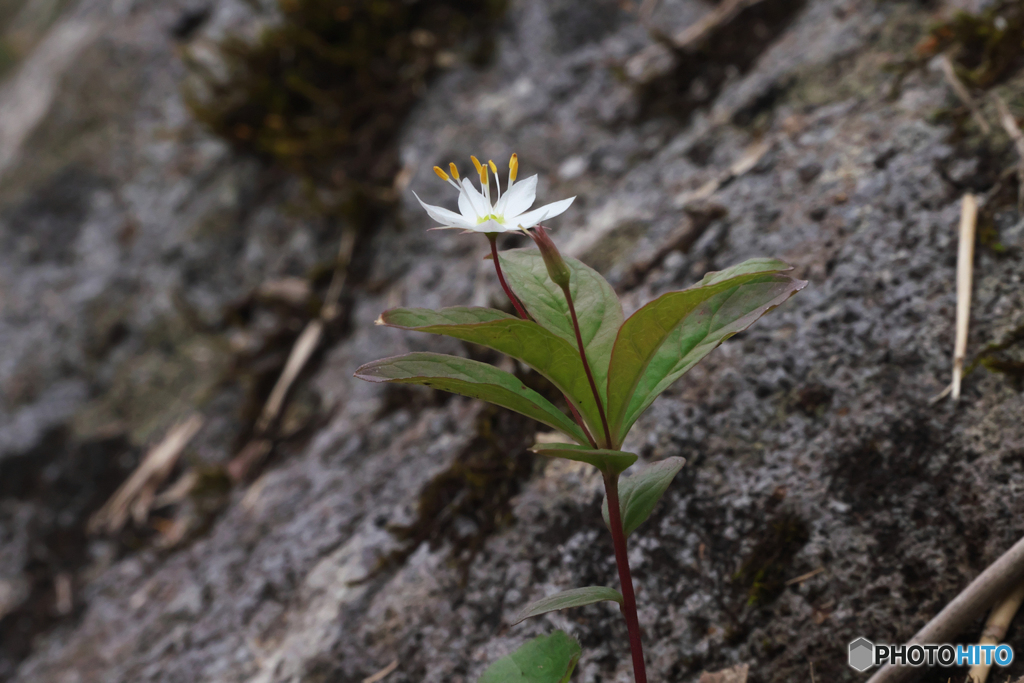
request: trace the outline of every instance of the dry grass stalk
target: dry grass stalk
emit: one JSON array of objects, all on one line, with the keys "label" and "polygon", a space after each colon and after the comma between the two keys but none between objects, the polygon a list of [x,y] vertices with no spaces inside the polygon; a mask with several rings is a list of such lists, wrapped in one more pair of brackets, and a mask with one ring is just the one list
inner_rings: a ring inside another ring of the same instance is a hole
[{"label": "dry grass stalk", "polygon": [[153,509],[156,509],[181,502],[188,496],[199,482],[200,478],[198,473],[193,469],[189,469],[163,492],[153,500]]},{"label": "dry grass stalk", "polygon": [[136,469],[107,502],[91,518],[88,525],[90,533],[116,533],[122,530],[130,514],[139,523],[145,522],[154,501],[156,490],[166,481],[183,450],[203,425],[204,419],[198,415],[193,415],[172,428],[160,443],[150,450]]},{"label": "dry grass stalk", "polygon": [[339,306],[340,297],[346,283],[350,265],[354,250],[356,234],[352,231],[348,231],[342,236],[335,268],[319,317],[328,322],[334,320],[340,311]]},{"label": "dry grass stalk", "polygon": [[985,135],[991,134],[991,128],[978,106],[970,94],[967,88],[956,74],[952,63],[948,55],[944,54],[940,57],[940,65],[946,80],[960,100],[967,106],[973,117]]},{"label": "dry grass stalk", "polygon": [[1018,155],[1017,173],[1018,177],[1018,210],[1024,213],[1024,137],[1014,117],[1003,99],[997,94],[993,93],[1000,119],[1000,123],[1015,145]]},{"label": "dry grass stalk", "polygon": [[825,571],[825,567],[818,567],[818,568],[789,580],[785,582],[785,586],[789,586],[802,583]]},{"label": "dry grass stalk", "polygon": [[335,319],[340,311],[339,305],[340,297],[345,285],[355,243],[355,234],[350,231],[343,234],[334,272],[319,317],[309,322],[294,344],[284,368],[263,407],[255,429],[257,434],[265,434],[280,415],[290,389],[321,341],[324,331],[325,324]]},{"label": "dry grass stalk", "polygon": [[65,616],[70,615],[74,608],[73,587],[72,578],[70,574],[63,572],[56,575],[54,580],[55,602],[55,611],[61,616]]},{"label": "dry grass stalk", "polygon": [[954,401],[959,401],[962,375],[966,351],[971,304],[973,269],[973,258],[978,207],[974,196],[969,193],[963,196],[961,214],[957,269],[957,291],[956,332],[951,395]]},{"label": "dry grass stalk", "polygon": [[269,439],[257,438],[249,441],[230,462],[227,467],[228,476],[235,482],[245,479],[253,468],[265,459],[272,449],[273,444]]},{"label": "dry grass stalk", "polygon": [[249,442],[232,460],[228,466],[229,477],[237,481],[243,479],[251,469],[268,455],[273,446],[268,434],[280,416],[292,387],[322,341],[327,324],[335,320],[340,313],[340,299],[346,283],[355,245],[355,233],[347,230],[342,237],[334,271],[319,316],[308,323],[293,345],[283,370],[265,403],[255,426],[256,438]]},{"label": "dry grass stalk", "polygon": [[[979,641],[980,645],[998,645],[1005,636],[1011,622],[1024,600],[1024,582],[1022,582],[1000,602],[993,607]],[[991,668],[990,664],[978,664],[971,667],[967,677],[967,683],[986,683]]]},{"label": "dry grass stalk", "polygon": [[293,346],[285,366],[263,408],[255,429],[258,434],[265,434],[280,414],[287,396],[295,381],[320,343],[324,330],[324,321],[318,318],[309,322]]},{"label": "dry grass stalk", "polygon": [[[911,638],[910,643],[944,643],[949,642],[979,617],[998,600],[1019,585],[1024,577],[1024,538],[1022,538],[977,577],[935,617]],[[867,683],[900,683],[919,671],[917,667],[885,665],[869,679]]]},{"label": "dry grass stalk", "polygon": [[741,664],[716,672],[703,672],[698,683],[746,683],[749,675],[749,664]]},{"label": "dry grass stalk", "polygon": [[398,659],[394,660],[388,665],[379,671],[363,680],[362,683],[377,683],[382,680],[391,673],[397,669],[398,665]]},{"label": "dry grass stalk", "polygon": [[700,20],[678,33],[672,38],[672,42],[676,48],[684,50],[699,46],[700,43],[718,28],[734,19],[742,11],[760,3],[765,0],[725,0]]},{"label": "dry grass stalk", "polygon": [[682,193],[676,196],[673,202],[675,206],[682,208],[696,201],[708,199],[723,186],[753,169],[771,148],[773,141],[764,140],[749,147],[740,158],[733,162],[727,170],[718,176],[708,181],[696,190]]}]

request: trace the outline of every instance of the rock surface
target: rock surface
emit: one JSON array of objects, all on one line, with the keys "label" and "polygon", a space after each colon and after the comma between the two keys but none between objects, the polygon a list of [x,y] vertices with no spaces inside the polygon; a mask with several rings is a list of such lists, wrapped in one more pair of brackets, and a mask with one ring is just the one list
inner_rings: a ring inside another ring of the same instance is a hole
[{"label": "rock surface", "polygon": [[[526,452],[536,428],[524,419],[464,399],[358,383],[351,373],[366,361],[411,350],[437,350],[502,361],[450,341],[374,327],[373,320],[387,306],[503,305],[478,238],[435,233],[407,190],[396,219],[377,224],[347,323],[303,386],[321,416],[301,437],[284,443],[259,479],[233,489],[208,526],[171,551],[141,539],[135,550],[84,535],[84,521],[133,468],[145,446],[192,409],[207,421],[187,455],[194,464],[226,464],[251,429],[253,387],[273,378],[304,319],[299,314],[250,303],[259,284],[332,263],[337,228],[296,207],[300,193],[287,176],[233,153],[191,121],[178,93],[184,71],[171,29],[191,4],[84,0],[66,11],[0,92],[1,127],[0,242],[0,680],[24,683],[183,681],[359,681],[398,661],[387,682],[473,682],[489,662],[554,626],[574,632],[584,647],[575,681],[631,681],[624,627],[613,609],[599,605],[508,626],[524,603],[564,588],[616,582],[610,542],[600,520],[601,482],[585,465],[533,461]],[[938,8],[863,0],[766,0],[738,17],[695,56],[659,54],[632,4],[608,0],[513,0],[502,25],[492,64],[454,66],[435,81],[405,125],[398,147],[410,184],[426,202],[452,204],[430,166],[519,153],[523,174],[541,173],[540,202],[575,195],[573,208],[553,225],[555,240],[620,286],[628,313],[657,294],[749,257],[769,255],[789,261],[810,284],[802,293],[709,356],[652,407],[625,445],[646,460],[681,455],[689,461],[652,518],[633,537],[631,553],[652,681],[697,681],[701,672],[746,662],[752,681],[858,679],[846,663],[846,643],[862,635],[879,643],[905,640],[1024,532],[1024,389],[1020,375],[979,368],[967,377],[960,405],[930,401],[949,380],[959,199],[968,189],[985,194],[987,235],[977,250],[971,350],[1019,338],[1024,321],[1024,222],[1015,207],[1014,160],[1005,136],[986,142],[961,119],[939,69],[909,57]],[[672,34],[698,22],[713,8],[695,0],[663,0],[651,21]],[[199,44],[257,21],[243,3],[218,5],[194,39]],[[71,613],[58,615],[53,583],[64,575],[75,587]],[[269,355],[274,361],[260,370],[237,359]],[[945,681],[950,671],[921,671],[921,680]],[[1007,642],[1024,652],[1024,631],[1016,628]],[[998,91],[1020,92],[1021,73]],[[1022,661],[999,675],[1024,674]]]}]

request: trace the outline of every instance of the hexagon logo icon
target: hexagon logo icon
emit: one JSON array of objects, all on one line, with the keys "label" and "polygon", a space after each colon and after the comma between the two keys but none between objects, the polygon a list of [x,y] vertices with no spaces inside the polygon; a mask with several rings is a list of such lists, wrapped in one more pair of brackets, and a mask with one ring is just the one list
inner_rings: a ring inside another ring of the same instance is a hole
[{"label": "hexagon logo icon", "polygon": [[862,637],[857,639],[849,644],[849,665],[859,672],[863,672],[873,666],[874,654],[874,644],[866,639]]}]

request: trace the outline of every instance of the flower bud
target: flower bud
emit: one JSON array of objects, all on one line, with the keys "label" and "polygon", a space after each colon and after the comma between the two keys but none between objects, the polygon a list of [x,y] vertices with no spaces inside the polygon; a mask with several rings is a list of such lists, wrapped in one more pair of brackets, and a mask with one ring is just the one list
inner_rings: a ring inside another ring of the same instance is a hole
[{"label": "flower bud", "polygon": [[528,231],[530,235],[539,248],[550,278],[557,285],[564,288],[569,285],[571,271],[560,254],[556,246],[542,226],[539,225]]}]

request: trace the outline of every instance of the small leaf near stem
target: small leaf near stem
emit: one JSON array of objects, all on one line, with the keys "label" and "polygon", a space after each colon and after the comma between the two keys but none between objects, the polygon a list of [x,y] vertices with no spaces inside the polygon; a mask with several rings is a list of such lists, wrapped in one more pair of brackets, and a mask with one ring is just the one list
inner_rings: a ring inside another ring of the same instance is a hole
[{"label": "small leaf near stem", "polygon": [[[674,456],[646,466],[631,476],[620,479],[618,490],[620,501],[620,509],[624,533],[627,537],[648,518],[674,478],[685,463],[685,458]],[[606,523],[610,526],[608,502],[606,499],[602,507],[602,514]]]},{"label": "small leaf near stem", "polygon": [[538,600],[531,603],[518,613],[511,625],[515,625],[529,618],[556,611],[574,607],[584,606],[603,601],[612,601],[621,604],[623,600],[622,595],[614,589],[602,586],[592,586],[567,590]]},{"label": "small leaf near stem", "polygon": [[489,240],[492,258],[499,281],[504,291],[516,310],[520,317],[524,319],[529,319],[528,315],[521,303],[511,290],[507,284],[502,271],[498,255],[496,243],[497,233],[486,233]]},{"label": "small leaf near stem", "polygon": [[623,530],[618,497],[618,475],[607,472],[603,475],[610,512],[610,527],[623,600],[622,611],[629,635],[631,653],[636,683],[647,683],[641,636],[637,612],[636,603],[629,565],[625,534]]},{"label": "small leaf near stem", "polygon": [[636,462],[638,458],[635,454],[620,451],[594,448],[590,448],[580,445],[564,443],[548,443],[535,445],[528,450],[543,456],[553,458],[563,458],[593,465],[604,473],[608,472],[617,475],[624,471]]}]

